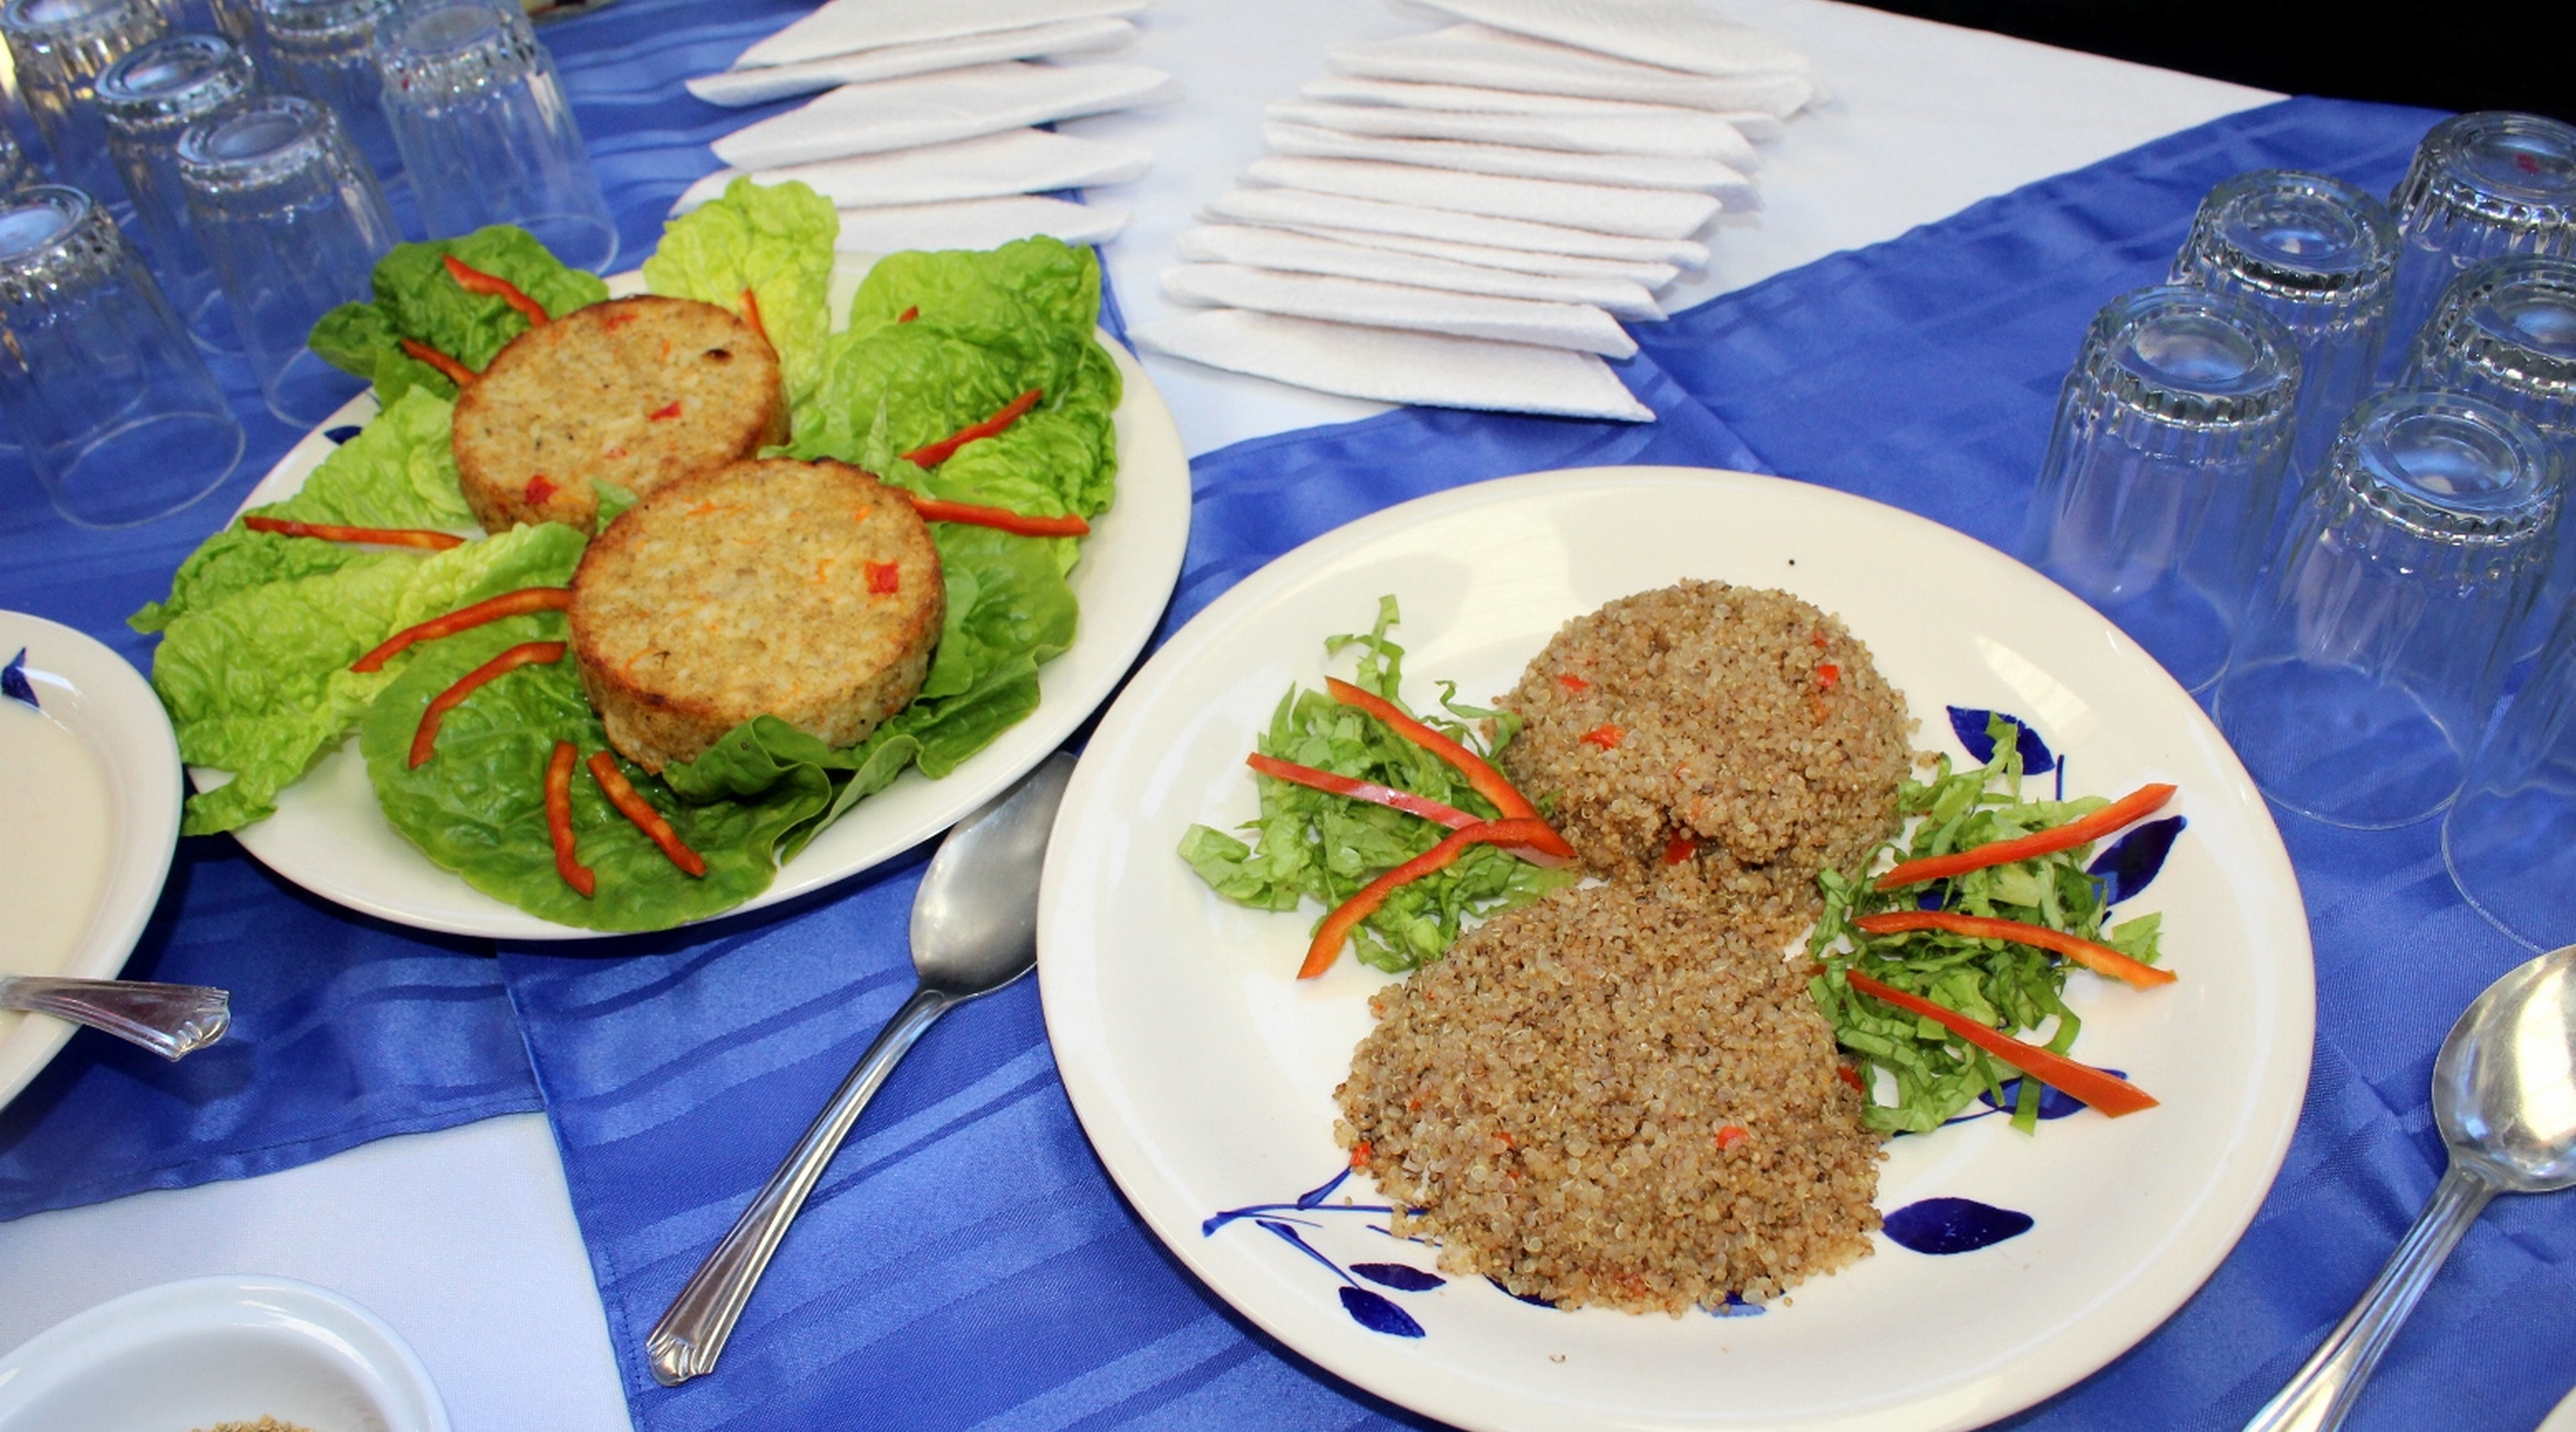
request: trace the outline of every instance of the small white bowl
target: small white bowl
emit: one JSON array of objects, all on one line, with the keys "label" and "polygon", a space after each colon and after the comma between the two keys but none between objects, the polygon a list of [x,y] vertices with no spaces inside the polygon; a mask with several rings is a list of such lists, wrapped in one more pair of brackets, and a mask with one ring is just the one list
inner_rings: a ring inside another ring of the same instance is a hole
[{"label": "small white bowl", "polygon": [[116,1298],[54,1326],[0,1359],[0,1432],[121,1432],[125,1429],[183,1432],[268,1416],[313,1432],[451,1432],[447,1414],[422,1362],[392,1329],[368,1311],[325,1289],[280,1277],[216,1276],[169,1283]]}]

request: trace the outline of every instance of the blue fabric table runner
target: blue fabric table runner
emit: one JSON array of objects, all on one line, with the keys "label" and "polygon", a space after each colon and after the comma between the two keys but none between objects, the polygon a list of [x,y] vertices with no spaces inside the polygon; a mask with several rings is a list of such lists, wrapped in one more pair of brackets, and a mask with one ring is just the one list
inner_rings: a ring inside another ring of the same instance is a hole
[{"label": "blue fabric table runner", "polygon": [[[1048,1059],[1035,989],[1026,983],[951,1015],[893,1078],[817,1191],[713,1376],[672,1391],[651,1382],[640,1351],[644,1332],[911,986],[902,931],[920,867],[908,863],[823,894],[796,912],[615,946],[620,958],[505,949],[501,961],[556,1128],[638,1428],[659,1432],[882,1423],[925,1428],[1329,1428],[1427,1424],[1331,1378],[1267,1339],[1177,1267],[1127,1208],[1090,1153]],[[2089,315],[2117,292],[2159,280],[2202,192],[2232,172],[2271,166],[2325,170],[2385,192],[2432,114],[2301,99],[2235,116],[1991,201],[1888,243],[1826,259],[1636,332],[1644,350],[1626,376],[1662,419],[1644,428],[1421,410],[1241,444],[1194,463],[1195,531],[1168,629],[1276,554],[1354,517],[1423,493],[1522,471],[1608,463],[1682,463],[1779,472],[1906,506],[1994,543],[2010,538],[2047,437],[2055,394]],[[2489,979],[2524,956],[2452,895],[2428,824],[2363,836],[2282,817],[2315,930],[2320,996],[2315,1073],[2297,1140],[2270,1200],[2236,1252],[2178,1317],[2097,1376],[2003,1425],[2031,1429],[2234,1429],[2271,1394],[2362,1289],[2429,1193],[2442,1158],[2426,1107],[2431,1056],[2454,1015]],[[2576,1376],[2576,1222],[2565,1199],[2501,1199],[2464,1243],[2379,1372],[2353,1427],[2528,1429]]]}]

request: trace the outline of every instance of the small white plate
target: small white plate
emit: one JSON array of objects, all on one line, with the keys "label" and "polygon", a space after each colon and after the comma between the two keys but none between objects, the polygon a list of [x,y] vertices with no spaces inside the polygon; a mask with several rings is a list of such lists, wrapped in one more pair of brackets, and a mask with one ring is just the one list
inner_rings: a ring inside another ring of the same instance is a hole
[{"label": "small white plate", "polygon": [[[1978,1427],[2042,1400],[2099,1368],[2164,1321],[2218,1265],[2261,1205],[2297,1122],[2313,1043],[2313,974],[2304,914],[2291,866],[2263,802],[2213,725],[2149,657],[2081,602],[2009,558],[1925,519],[1847,495],[1782,479],[1667,467],[1547,473],[1460,488],[1380,512],[1290,552],[1215,601],[1147,663],[1101,722],[1063,802],[1042,884],[1039,975],[1051,1044],[1071,1100],[1105,1165],[1157,1235],[1210,1287],[1291,1348],[1369,1391],[1463,1428],[1893,1432]],[[1945,705],[2021,714],[2068,758],[2068,792],[2117,794],[2154,779],[2178,782],[2189,825],[2160,876],[2121,913],[2161,910],[2174,984],[2145,994],[2079,973],[2067,993],[2086,1020],[2077,1056],[2126,1071],[2163,1106],[2119,1121],[2080,1113],[2023,1136],[1996,1117],[1892,1142],[1879,1185],[1883,1211],[1940,1196],[1972,1199],[2034,1218],[2028,1232],[1974,1252],[1930,1257],[1879,1239],[1874,1255],[1752,1315],[1667,1317],[1531,1308],[1472,1276],[1428,1286],[1431,1250],[1384,1236],[1364,1176],[1300,1205],[1341,1167],[1333,1096],[1386,978],[1347,960],[1321,980],[1294,980],[1313,913],[1265,914],[1218,901],[1174,853],[1193,821],[1228,829],[1254,814],[1256,788],[1241,762],[1289,683],[1320,685],[1325,636],[1367,628],[1381,593],[1399,596],[1410,695],[1425,701],[1445,677],[1471,702],[1507,691],[1559,624],[1615,598],[1689,576],[1788,590],[1843,618],[1918,717],[1917,745],[1956,751]]]},{"label": "small white plate", "polygon": [[[0,611],[0,664],[25,652],[23,672],[36,705],[0,696],[0,916],[9,932],[0,945],[0,973],[112,978],[120,971],[155,907],[172,859],[180,815],[180,770],[172,731],[156,694],[121,656],[77,630],[35,616]],[[75,1027],[54,1017],[0,1011],[0,1105],[5,1105],[65,1043]]]},{"label": "small white plate", "polygon": [[327,1289],[278,1277],[216,1276],[159,1285],[98,1305],[36,1336],[0,1360],[0,1432],[182,1432],[268,1417],[315,1432],[449,1432],[449,1418],[423,1364],[398,1335],[373,1314]]},{"label": "small white plate", "polygon": [[[1169,410],[1131,353],[1104,332],[1099,339],[1119,366],[1123,397],[1113,416],[1120,464],[1115,501],[1094,526],[1070,579],[1080,606],[1078,637],[1070,649],[1040,670],[1040,707],[939,781],[908,770],[886,789],[860,802],[783,867],[768,889],[726,914],[765,908],[859,873],[937,834],[1042,761],[1108,698],[1160,622],[1187,547],[1191,502],[1188,461]],[[248,852],[286,879],[343,906],[411,927],[498,939],[575,941],[606,935],[545,921],[475,889],[429,860],[385,819],[353,737],[278,796],[276,813],[235,833]],[[293,447],[243,502],[244,508],[288,498],[337,445],[326,435],[333,428],[363,424],[376,412],[372,395],[362,394]],[[835,312],[844,311],[855,274],[836,273]],[[612,283],[612,292],[641,291],[631,274]],[[224,777],[200,770],[200,786]]]}]

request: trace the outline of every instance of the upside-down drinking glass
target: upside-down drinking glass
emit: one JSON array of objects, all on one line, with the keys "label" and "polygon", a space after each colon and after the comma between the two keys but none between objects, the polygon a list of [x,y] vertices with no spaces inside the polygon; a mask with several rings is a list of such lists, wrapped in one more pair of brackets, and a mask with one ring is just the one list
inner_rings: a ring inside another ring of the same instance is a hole
[{"label": "upside-down drinking glass", "polygon": [[2462,895],[2493,922],[2536,950],[2576,942],[2576,609],[2559,622],[2540,660],[2480,750],[2458,800],[2444,818],[2443,845],[2446,863]]},{"label": "upside-down drinking glass", "polygon": [[263,50],[262,62],[275,88],[320,100],[331,107],[383,186],[395,185],[401,178],[400,156],[383,113],[381,82],[374,59],[378,26],[393,9],[396,0],[258,0]]},{"label": "upside-down drinking glass", "polygon": [[5,34],[19,91],[52,155],[52,172],[63,182],[98,197],[122,196],[121,182],[106,153],[102,121],[93,101],[97,79],[123,54],[166,33],[170,22],[153,0],[10,0],[0,11],[0,34]]},{"label": "upside-down drinking glass", "polygon": [[256,87],[255,71],[249,56],[225,38],[204,33],[165,36],[124,55],[98,80],[97,94],[110,148],[134,204],[136,221],[162,288],[201,345],[215,351],[238,351],[239,339],[206,257],[188,225],[185,192],[178,173],[177,140],[193,122]]},{"label": "upside-down drinking glass", "polygon": [[2411,354],[2415,337],[2442,293],[2461,271],[2485,259],[2510,254],[2576,254],[2576,127],[2538,115],[2491,111],[2456,115],[2437,124],[2425,136],[2390,202],[2401,232],[2401,251],[2382,378],[2394,380]]}]

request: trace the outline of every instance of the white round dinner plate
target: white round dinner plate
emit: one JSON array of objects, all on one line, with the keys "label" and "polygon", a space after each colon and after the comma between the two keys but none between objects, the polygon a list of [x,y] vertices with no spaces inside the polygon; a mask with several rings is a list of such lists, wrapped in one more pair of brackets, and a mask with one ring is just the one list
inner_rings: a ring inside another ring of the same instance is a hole
[{"label": "white round dinner plate", "polygon": [[[175,739],[159,700],[125,658],[77,630],[35,616],[0,611],[0,664],[24,658],[0,705],[0,912],[8,933],[0,948],[0,974],[114,978],[123,967],[158,901],[174,850],[183,797]],[[56,1017],[0,1011],[0,1106],[10,1101],[69,1039],[75,1026]]]},{"label": "white round dinner plate", "polygon": [[[2204,713],[2139,648],[2070,594],[1976,541],[1894,508],[1783,479],[1669,467],[1544,473],[1455,489],[1376,513],[1291,551],[1211,604],[1147,663],[1100,723],[1063,802],[1042,884],[1039,969],[1050,1040],[1074,1107],[1109,1171],[1157,1235],[1215,1291],[1293,1349],[1371,1392],[1450,1423],[1486,1429],[1748,1428],[1886,1432],[1977,1427],[2041,1400],[2098,1369],[2168,1317],[2225,1257],[2262,1202],[2294,1130],[2313,1044],[2313,975],[2303,910],[2290,864],[2261,798]],[[1217,900],[1174,852],[1193,822],[1228,830],[1257,812],[1246,756],[1286,689],[1349,671],[1323,655],[1327,636],[1368,629],[1382,593],[1399,598],[1408,698],[1426,706],[1446,678],[1472,703],[1506,692],[1560,624],[1612,599],[1691,577],[1788,590],[1841,617],[1911,704],[1918,746],[1958,753],[1945,707],[2011,711],[2066,756],[2067,794],[2119,794],[2151,780],[2177,782],[2187,825],[2160,877],[2119,911],[2161,910],[2171,985],[2146,993],[2078,972],[2067,995],[2086,1020],[2076,1056],[2124,1071],[2162,1105],[2116,1121],[2086,1111],[2020,1134],[1993,1116],[1890,1142],[1877,1206],[1960,1198],[2029,1218],[2028,1231],[1974,1251],[1934,1257],[1877,1237],[1872,1256],[1762,1307],[1668,1317],[1529,1306],[1481,1278],[1439,1272],[1432,1248],[1390,1237],[1365,1174],[1340,1183],[1334,1096],[1385,977],[1346,960],[1319,981],[1293,979],[1316,911],[1261,913]]]},{"label": "white round dinner plate", "polygon": [[[886,789],[862,800],[781,868],[771,886],[725,915],[775,905],[865,870],[940,832],[1033,767],[1067,738],[1115,690],[1161,619],[1187,546],[1191,496],[1187,458],[1169,410],[1132,354],[1104,333],[1099,337],[1122,374],[1122,401],[1113,416],[1119,459],[1116,498],[1084,543],[1080,561],[1068,578],[1079,601],[1079,628],[1073,647],[1040,669],[1039,708],[939,781],[909,769]],[[491,938],[544,941],[601,938],[608,934],[549,922],[472,888],[461,878],[433,864],[383,816],[354,736],[278,796],[275,815],[235,832],[242,846],[281,876],[335,903],[407,926]],[[326,434],[374,416],[374,400],[363,393],[290,450],[243,502],[245,508],[290,497],[336,445]],[[836,274],[834,312],[845,311],[855,274]],[[641,291],[631,274],[613,283],[612,292]],[[193,771],[202,783],[220,775]]]},{"label": "white round dinner plate", "polygon": [[327,1289],[279,1277],[215,1276],[164,1284],[110,1300],[39,1334],[0,1360],[0,1432],[108,1432],[112,1429],[205,1429],[268,1418],[317,1432],[447,1432],[451,1424],[429,1375],[412,1349],[374,1314]]}]

